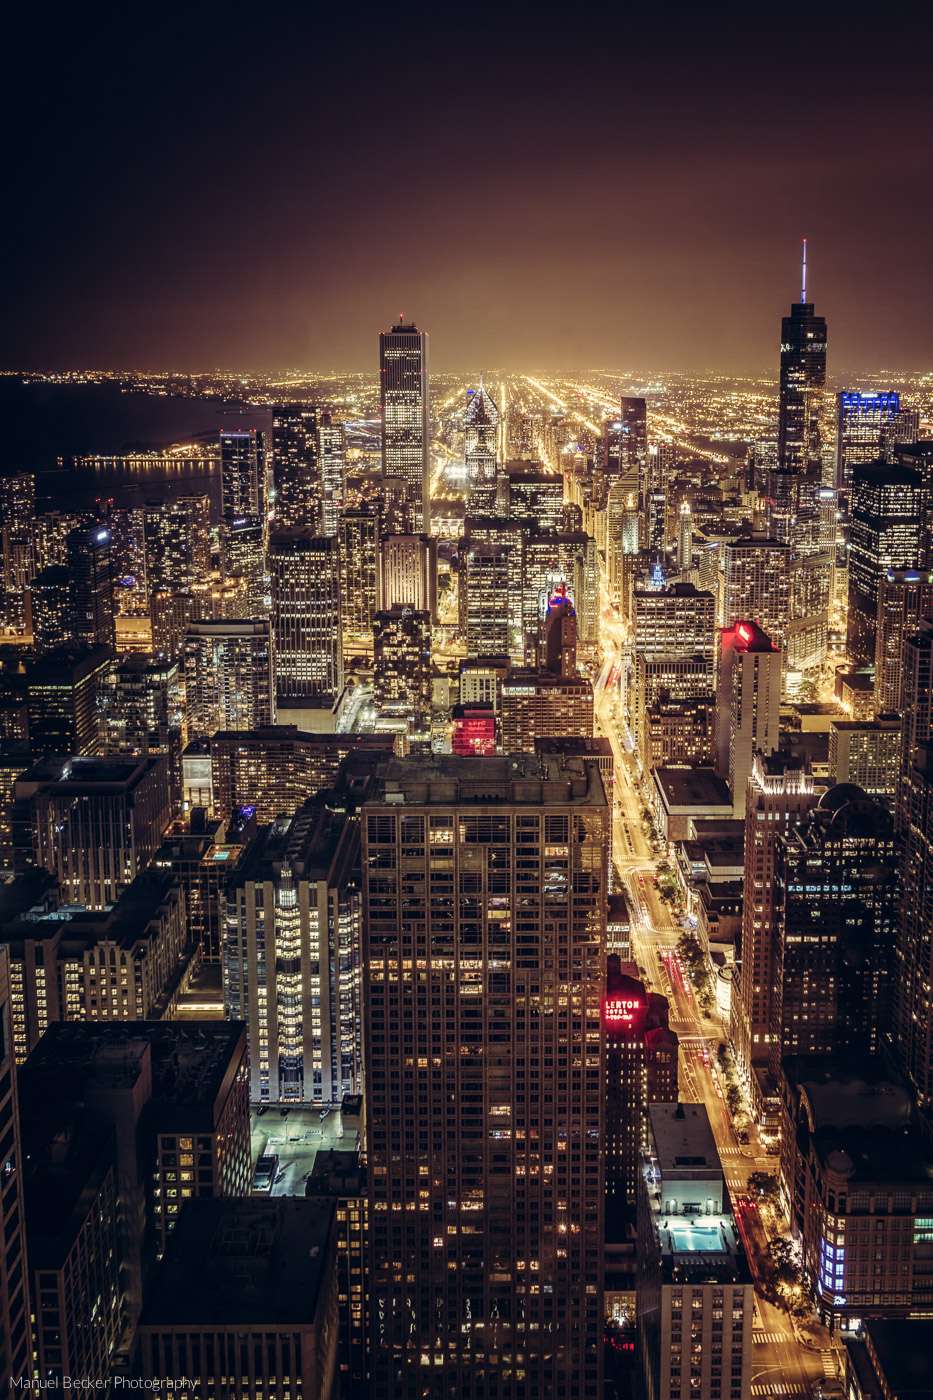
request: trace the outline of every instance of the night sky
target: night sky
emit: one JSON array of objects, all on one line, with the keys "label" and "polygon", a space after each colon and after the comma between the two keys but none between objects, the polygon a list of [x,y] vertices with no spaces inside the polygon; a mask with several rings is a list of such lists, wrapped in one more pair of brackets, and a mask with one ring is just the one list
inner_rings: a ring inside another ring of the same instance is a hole
[{"label": "night sky", "polygon": [[377,331],[402,311],[431,331],[433,367],[685,369],[775,373],[780,314],[798,294],[798,239],[810,237],[812,294],[830,326],[830,369],[933,369],[933,203],[931,23],[878,6],[869,13],[829,6],[709,7],[463,7],[436,5],[73,6],[65,15],[35,4],[6,31],[2,90],[6,209],[2,228],[5,312],[0,361],[6,367],[373,369]]}]

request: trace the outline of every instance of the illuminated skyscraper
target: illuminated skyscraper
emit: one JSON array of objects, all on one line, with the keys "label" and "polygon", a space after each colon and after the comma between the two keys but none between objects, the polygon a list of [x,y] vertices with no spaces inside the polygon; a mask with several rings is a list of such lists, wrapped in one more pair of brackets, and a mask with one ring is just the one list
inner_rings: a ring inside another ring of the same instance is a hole
[{"label": "illuminated skyscraper", "polygon": [[92,526],[72,531],[68,537],[68,567],[72,577],[73,599],[73,636],[77,644],[92,647],[100,646],[115,647],[113,579],[111,552],[111,530],[104,524],[99,522]]},{"label": "illuminated skyscraper", "polygon": [[497,451],[499,427],[499,410],[481,381],[479,390],[471,391],[464,417],[464,453],[467,472],[468,514],[473,515],[495,514],[497,510]]},{"label": "illuminated skyscraper", "polygon": [[389,761],[362,810],[365,918],[363,967],[369,1183],[372,1394],[375,1400],[445,1400],[452,1395],[599,1396],[602,1370],[605,1069],[600,1023],[605,973],[607,851],[610,814],[596,761],[515,756]]},{"label": "illuminated skyscraper", "polygon": [[373,698],[381,719],[399,722],[410,741],[425,743],[430,740],[431,718],[431,622],[429,613],[396,606],[390,610],[377,612],[373,622],[374,651]]},{"label": "illuminated skyscraper", "polygon": [[320,534],[328,537],[336,535],[340,516],[345,499],[346,457],[346,431],[343,424],[333,422],[330,414],[326,412],[321,415],[317,433],[317,455],[320,480],[321,512]]},{"label": "illuminated skyscraper", "polygon": [[836,395],[837,413],[837,424],[835,485],[837,490],[847,492],[851,484],[853,467],[859,464],[872,462],[885,455],[885,448],[898,421],[900,410],[899,394],[895,391],[882,392],[842,391]]},{"label": "illuminated skyscraper", "polygon": [[317,409],[306,404],[288,404],[273,408],[272,444],[275,524],[277,528],[300,527],[317,531],[320,527],[321,492],[317,461]]},{"label": "illuminated skyscraper", "polygon": [[227,1019],[246,1021],[249,1034],[250,1098],[255,1103],[339,1105],[343,1096],[361,1091],[360,939],[362,918],[359,864],[359,824],[351,817],[310,800],[291,817],[282,817],[263,829],[242,862],[227,891],[223,939],[224,1006]]},{"label": "illuminated skyscraper", "polygon": [[146,580],[150,596],[159,591],[170,593],[190,590],[192,586],[205,580],[211,565],[210,534],[210,503],[208,495],[189,495],[162,502],[148,502],[144,509],[145,564]]},{"label": "illuminated skyscraper", "polygon": [[221,523],[221,551],[225,581],[236,585],[236,599],[233,609],[238,617],[259,618],[268,615],[266,574],[265,532],[262,522],[253,518],[239,518]]},{"label": "illuminated skyscraper", "polygon": [[0,1385],[9,1391],[31,1372],[30,1355],[30,1313],[25,1239],[20,1126],[16,1070],[13,1057],[13,1024],[22,1014],[22,1008],[12,1004],[8,950],[0,947],[0,1134],[4,1143],[3,1162],[4,1189],[0,1197],[0,1223],[4,1227],[0,1251]]},{"label": "illuminated skyscraper", "polygon": [[310,531],[295,529],[273,533],[270,540],[269,562],[272,584],[272,612],[275,646],[276,685],[278,697],[313,698],[319,703],[333,704],[343,687],[343,657],[340,609],[340,565],[338,539],[313,535]]},{"label": "illuminated skyscraper", "polygon": [[242,518],[263,521],[265,516],[266,502],[266,466],[264,434],[256,429],[242,430],[223,430],[220,435],[221,467],[221,498],[223,519],[227,521]]},{"label": "illuminated skyscraper", "polygon": [[577,620],[574,605],[564,585],[560,585],[549,600],[544,627],[544,667],[555,674],[571,677],[577,676]]},{"label": "illuminated skyscraper", "polygon": [[342,642],[345,657],[373,654],[372,621],[377,605],[380,529],[378,512],[374,504],[342,513],[338,528],[340,564],[340,599]]},{"label": "illuminated skyscraper", "polygon": [[27,591],[33,570],[33,554],[32,545],[35,516],[35,475],[23,472],[9,477],[0,476],[0,630],[5,628],[15,633],[24,631],[26,624]]},{"label": "illuminated skyscraper", "polygon": [[619,418],[607,420],[603,426],[603,454],[606,474],[610,479],[616,477],[622,482],[625,492],[633,496],[637,507],[647,484],[648,451],[646,401],[642,398],[622,396]]},{"label": "illuminated skyscraper", "polygon": [[184,642],[184,665],[189,737],[199,737],[227,729],[252,729],[273,723],[275,711],[272,641],[269,620],[203,621],[190,624]]},{"label": "illuminated skyscraper", "polygon": [[780,1055],[828,1055],[838,1051],[878,1052],[889,1025],[892,967],[897,917],[897,872],[892,818],[888,810],[853,784],[839,784],[827,791],[798,827],[785,832],[776,843],[775,882],[778,890],[779,1000],[774,1025]]},{"label": "illuminated skyscraper", "polygon": [[[731,1040],[740,1069],[753,1085],[753,1101],[761,1107],[776,1092],[769,1075],[779,1048],[776,1025],[779,974],[777,929],[780,912],[774,878],[778,836],[794,829],[819,797],[812,777],[800,760],[777,752],[769,756],[755,755],[748,790],[745,825],[745,871],[740,969],[732,987]],[[772,1120],[768,1125],[773,1131],[777,1124]]]},{"label": "illuminated skyscraper", "polygon": [[848,568],[849,594],[847,648],[851,660],[868,665],[875,662],[879,592],[882,577],[891,569],[915,569],[921,564],[924,542],[924,512],[926,496],[920,472],[898,464],[877,462],[855,466],[852,477]]},{"label": "illuminated skyscraper", "polygon": [[147,612],[148,599],[146,569],[144,522],[145,514],[143,506],[111,509],[107,517],[107,523],[111,531],[111,562],[113,574],[114,608],[117,616],[143,615]]},{"label": "illuminated skyscraper", "polygon": [[607,1211],[616,1218],[634,1219],[641,1159],[648,1146],[648,1104],[678,1102],[678,1037],[668,1026],[668,1003],[665,997],[647,992],[644,983],[622,971],[619,956],[611,953],[607,960],[607,977],[602,1019],[606,1044],[606,1177]]},{"label": "illuminated skyscraper", "polygon": [[511,560],[510,552],[505,544],[464,539],[460,547],[460,604],[461,624],[466,640],[467,653],[470,657],[501,655],[509,655],[512,638],[509,607],[510,566]]},{"label": "illuminated skyscraper", "polygon": [[687,499],[681,503],[678,520],[678,555],[677,559],[678,567],[681,571],[687,571],[692,567],[693,551],[693,522],[691,506]]},{"label": "illuminated skyscraper", "polygon": [[780,642],[786,637],[789,623],[791,558],[789,546],[767,536],[744,536],[726,543],[724,554],[724,592],[723,621],[725,626],[731,626],[741,619],[753,619],[775,640]]},{"label": "illuminated skyscraper", "polygon": [[429,425],[428,336],[413,324],[400,322],[380,335],[380,372],[383,439],[383,477],[387,497],[397,501],[405,522],[402,528],[411,533],[429,533],[430,430]]},{"label": "illuminated skyscraper", "polygon": [[889,569],[881,575],[878,584],[878,603],[875,660],[875,702],[878,713],[900,712],[902,706],[903,648],[905,640],[918,628],[921,617],[933,616],[933,571],[913,569]]},{"label": "illuminated skyscraper", "polygon": [[738,818],[744,818],[748,780],[751,774],[754,754],[769,755],[777,749],[779,740],[782,663],[780,649],[757,624],[743,619],[721,633],[717,709],[717,766],[721,775],[728,781],[733,798],[733,813]]},{"label": "illuminated skyscraper", "polygon": [[73,632],[73,615],[72,582],[70,571],[65,566],[53,565],[40,570],[34,575],[30,585],[32,616],[33,646],[38,656],[71,642]]},{"label": "illuminated skyscraper", "polygon": [[428,611],[433,617],[436,610],[436,580],[437,566],[436,545],[426,534],[391,534],[382,537],[379,549],[379,563],[380,567],[378,599],[379,608],[384,611],[396,606],[409,607],[419,611]]},{"label": "illuminated skyscraper", "polygon": [[933,622],[924,620],[916,634],[906,640],[903,652],[904,676],[902,702],[905,722],[901,778],[897,800],[896,825],[901,854],[901,893],[895,969],[894,1046],[900,1062],[924,1110],[933,1106],[933,889]]},{"label": "illuminated skyscraper", "polygon": [[825,387],[827,334],[826,321],[815,314],[814,304],[807,301],[807,275],[806,244],[804,240],[801,301],[792,304],[790,317],[783,317],[781,335],[778,439],[778,460],[780,466],[795,473],[820,472],[820,436],[819,417]]}]

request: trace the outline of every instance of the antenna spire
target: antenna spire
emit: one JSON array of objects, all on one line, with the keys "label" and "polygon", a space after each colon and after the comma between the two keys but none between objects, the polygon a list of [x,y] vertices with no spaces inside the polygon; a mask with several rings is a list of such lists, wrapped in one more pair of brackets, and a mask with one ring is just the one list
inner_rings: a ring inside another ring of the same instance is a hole
[{"label": "antenna spire", "polygon": [[807,237],[802,238],[802,280],[801,303],[806,303],[807,299]]}]

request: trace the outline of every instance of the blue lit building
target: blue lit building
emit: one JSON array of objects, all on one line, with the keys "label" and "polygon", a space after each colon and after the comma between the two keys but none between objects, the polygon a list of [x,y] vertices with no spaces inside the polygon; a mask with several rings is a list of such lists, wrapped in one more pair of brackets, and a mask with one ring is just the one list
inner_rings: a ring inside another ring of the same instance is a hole
[{"label": "blue lit building", "polygon": [[873,461],[883,454],[886,433],[892,430],[900,412],[900,398],[896,391],[869,392],[857,391],[842,391],[836,395],[836,486],[838,490],[848,490],[851,484],[853,466]]}]

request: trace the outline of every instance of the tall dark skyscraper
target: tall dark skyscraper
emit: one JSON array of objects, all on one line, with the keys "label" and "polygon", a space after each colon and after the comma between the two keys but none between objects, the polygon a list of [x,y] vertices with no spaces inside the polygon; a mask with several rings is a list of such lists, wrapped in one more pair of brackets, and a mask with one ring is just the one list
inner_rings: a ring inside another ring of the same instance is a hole
[{"label": "tall dark skyscraper", "polygon": [[318,531],[321,511],[321,485],[318,470],[317,411],[313,406],[302,404],[286,404],[273,409],[272,445],[275,523],[277,528],[300,527]]},{"label": "tall dark skyscraper", "polygon": [[265,511],[266,485],[265,443],[263,433],[255,429],[222,431],[220,436],[222,513],[225,520],[240,518],[262,519]]},{"label": "tall dark skyscraper", "polygon": [[399,322],[380,335],[380,374],[383,441],[382,450],[384,488],[386,493],[387,513],[397,512],[396,520],[386,520],[394,531],[421,533],[429,530],[429,496],[430,462],[428,363],[428,336],[413,324]]},{"label": "tall dark skyscraper", "polygon": [[603,1278],[605,1070],[600,1021],[605,971],[607,853],[610,816],[597,761],[525,754],[499,758],[441,758],[389,761],[362,810],[364,893],[363,1003],[365,1019],[373,1400],[439,1400],[443,1397],[595,1397],[600,1394]]},{"label": "tall dark skyscraper", "polygon": [[914,569],[921,563],[924,540],[923,521],[925,494],[921,473],[895,463],[878,462],[855,467],[853,471],[849,559],[848,650],[851,660],[870,666],[875,660],[880,579],[891,569]]},{"label": "tall dark skyscraper", "polygon": [[826,378],[827,327],[825,319],[816,315],[814,303],[807,301],[807,273],[806,244],[804,240],[801,299],[792,305],[790,316],[783,318],[781,335],[778,446],[779,466],[800,473],[810,468],[820,470],[820,439],[819,418]]},{"label": "tall dark skyscraper", "polygon": [[114,649],[115,639],[113,573],[111,554],[112,536],[108,526],[100,522],[90,527],[72,531],[68,537],[68,566],[71,574],[73,593],[73,637],[80,646],[104,646]]},{"label": "tall dark skyscraper", "polygon": [[0,477],[0,628],[7,628],[15,632],[23,630],[26,619],[27,590],[33,570],[33,553],[32,544],[35,513],[35,475],[24,472],[10,477]]},{"label": "tall dark skyscraper", "polygon": [[894,1040],[899,1059],[923,1109],[933,1106],[933,873],[933,621],[922,622],[916,635],[906,639],[903,650],[903,705],[905,720],[901,779],[898,794],[896,824],[901,854],[901,897],[894,980],[895,992]]},{"label": "tall dark skyscraper", "polygon": [[853,467],[858,464],[873,461],[882,456],[888,437],[895,432],[900,412],[900,397],[896,391],[883,392],[842,391],[836,396],[837,410],[836,471],[835,482],[837,490],[847,490],[851,482]]}]

